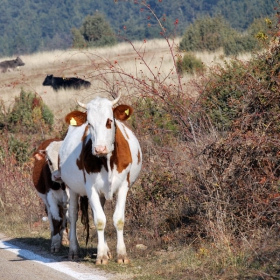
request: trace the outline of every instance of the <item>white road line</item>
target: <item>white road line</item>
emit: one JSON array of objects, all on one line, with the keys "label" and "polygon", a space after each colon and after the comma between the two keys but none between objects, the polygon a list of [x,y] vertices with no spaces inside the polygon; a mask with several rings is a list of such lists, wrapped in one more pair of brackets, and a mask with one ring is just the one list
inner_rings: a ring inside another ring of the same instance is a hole
[{"label": "white road line", "polygon": [[64,264],[59,262],[57,262],[54,260],[45,258],[32,252],[24,249],[21,249],[5,241],[0,241],[0,247],[1,249],[5,249],[14,253],[17,255],[29,260],[36,262],[49,267],[53,269],[66,274],[76,279],[81,280],[109,280],[106,277],[98,275],[94,275],[91,273],[80,273],[73,270]]}]

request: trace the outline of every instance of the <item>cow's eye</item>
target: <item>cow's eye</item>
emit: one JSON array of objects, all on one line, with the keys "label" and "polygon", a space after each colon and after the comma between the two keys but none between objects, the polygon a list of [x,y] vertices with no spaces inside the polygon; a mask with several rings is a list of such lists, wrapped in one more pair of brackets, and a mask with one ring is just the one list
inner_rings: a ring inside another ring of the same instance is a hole
[{"label": "cow's eye", "polygon": [[106,124],[106,128],[110,129],[111,127],[112,120],[108,118]]}]

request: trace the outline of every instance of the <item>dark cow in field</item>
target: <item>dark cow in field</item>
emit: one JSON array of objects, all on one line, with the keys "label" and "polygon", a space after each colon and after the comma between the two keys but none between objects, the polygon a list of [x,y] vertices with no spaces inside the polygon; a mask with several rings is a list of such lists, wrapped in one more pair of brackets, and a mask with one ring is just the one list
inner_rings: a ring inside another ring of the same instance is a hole
[{"label": "dark cow in field", "polygon": [[1,72],[5,73],[6,72],[9,70],[13,70],[19,66],[23,66],[26,64],[24,63],[23,62],[20,57],[17,57],[17,58],[13,60],[9,60],[1,62],[0,61],[0,66]]},{"label": "dark cow in field", "polygon": [[[33,154],[34,159],[33,178],[33,182],[38,194],[44,202],[48,216],[48,219],[50,223],[51,239],[51,251],[56,252],[58,251],[62,243],[67,244],[68,242],[67,225],[67,221],[66,217],[68,212],[69,193],[68,189],[62,181],[58,178],[53,177],[53,172],[57,172],[58,168],[58,155],[59,149],[62,143],[61,139],[49,139],[40,144],[36,151]],[[48,152],[48,158],[46,155]]]},{"label": "dark cow in field", "polygon": [[91,86],[91,83],[85,80],[79,78],[71,77],[55,77],[52,75],[47,75],[43,83],[43,86],[52,86],[55,91],[57,91],[60,89],[70,89],[70,88],[74,89],[87,88]]}]

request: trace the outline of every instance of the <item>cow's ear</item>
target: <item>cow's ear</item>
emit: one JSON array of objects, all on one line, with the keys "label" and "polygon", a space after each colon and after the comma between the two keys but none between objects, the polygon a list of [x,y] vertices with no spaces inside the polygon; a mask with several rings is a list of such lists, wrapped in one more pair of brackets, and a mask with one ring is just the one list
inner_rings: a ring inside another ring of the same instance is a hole
[{"label": "cow's ear", "polygon": [[33,154],[33,156],[34,158],[39,161],[44,160],[45,160],[45,152],[46,154],[45,150],[40,150],[36,152]]},{"label": "cow's ear", "polygon": [[87,120],[87,114],[83,112],[77,111],[73,111],[66,115],[65,120],[67,124],[75,126],[80,126],[86,122]]},{"label": "cow's ear", "polygon": [[131,107],[127,105],[121,105],[117,106],[117,107],[113,109],[114,117],[119,120],[124,121],[128,119],[129,119],[133,112],[133,111],[132,107]]}]

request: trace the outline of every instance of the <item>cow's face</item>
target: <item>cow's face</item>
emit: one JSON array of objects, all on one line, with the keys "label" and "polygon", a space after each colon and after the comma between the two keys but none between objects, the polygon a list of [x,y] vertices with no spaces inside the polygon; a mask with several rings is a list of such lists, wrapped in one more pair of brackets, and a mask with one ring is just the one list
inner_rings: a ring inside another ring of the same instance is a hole
[{"label": "cow's face", "polygon": [[87,118],[89,131],[91,135],[92,145],[92,153],[97,156],[105,156],[113,151],[114,147],[115,131],[116,127],[115,126],[115,119],[113,113],[112,106],[112,102],[107,99],[98,97],[93,100],[87,104]]},{"label": "cow's face", "polygon": [[46,159],[48,163],[51,172],[52,180],[52,181],[61,182],[61,175],[59,167],[59,150],[61,146],[63,141],[53,141],[53,142],[49,144],[45,151]]},{"label": "cow's face", "polygon": [[43,82],[44,87],[45,86],[52,85],[53,75],[47,75],[44,81]]},{"label": "cow's face", "polygon": [[89,103],[87,105],[80,102],[77,103],[82,107],[88,111],[86,113],[78,111],[74,111],[68,114],[65,118],[66,123],[75,126],[79,126],[85,123],[89,124],[88,125],[88,129],[90,133],[92,145],[92,151],[93,155],[100,156],[106,156],[111,153],[115,149],[114,145],[116,133],[116,120],[125,121],[131,116],[133,110],[130,106],[126,105],[120,105],[113,109],[113,107],[118,101],[121,95],[113,101],[103,98],[98,97],[94,99]]},{"label": "cow's face", "polygon": [[15,60],[16,65],[19,66],[24,66],[25,64],[25,62],[24,64],[20,57],[17,57]]}]

